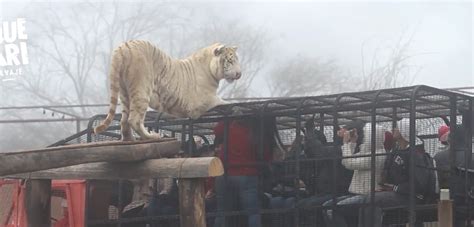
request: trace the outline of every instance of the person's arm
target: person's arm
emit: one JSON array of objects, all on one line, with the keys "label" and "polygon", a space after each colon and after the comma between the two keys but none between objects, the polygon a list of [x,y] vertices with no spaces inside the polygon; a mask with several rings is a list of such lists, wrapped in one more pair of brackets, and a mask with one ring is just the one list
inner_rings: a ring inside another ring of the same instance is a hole
[{"label": "person's arm", "polygon": [[[342,159],[342,163],[347,169],[356,170],[371,170],[371,164],[372,156],[365,156],[367,157],[346,158]],[[343,156],[352,156],[355,149],[356,145],[355,143],[350,143],[348,144],[344,144],[342,148]],[[380,156],[375,156],[375,170],[382,168],[385,160],[385,156],[378,155]],[[360,152],[355,155],[370,155],[371,151],[370,146],[366,146],[363,143],[361,146]],[[384,153],[386,151],[383,149],[375,150],[376,154]]]},{"label": "person's arm", "polygon": [[[415,160],[414,158],[415,164],[415,169],[414,173],[415,179],[415,194],[423,194],[425,191],[425,187],[428,183],[430,179],[429,176],[429,170],[425,168],[424,169],[425,164],[424,161],[423,154],[415,154]],[[410,192],[410,187],[409,180],[408,182],[409,177],[407,177],[407,182],[404,182],[398,185],[394,185],[392,190],[401,194],[409,194]],[[404,164],[407,165],[408,170],[409,168],[410,162],[411,160],[407,157],[406,156],[405,160],[409,160]],[[409,169],[408,172],[410,171]]]}]

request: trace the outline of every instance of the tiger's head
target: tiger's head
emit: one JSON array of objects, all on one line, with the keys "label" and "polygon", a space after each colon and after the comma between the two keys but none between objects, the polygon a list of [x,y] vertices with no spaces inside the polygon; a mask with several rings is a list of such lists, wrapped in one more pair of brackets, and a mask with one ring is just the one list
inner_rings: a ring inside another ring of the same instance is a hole
[{"label": "tiger's head", "polygon": [[237,80],[241,77],[241,69],[240,64],[236,50],[238,48],[234,46],[230,47],[218,44],[213,49],[213,58],[211,61],[211,68],[214,72],[217,79],[224,79],[230,82]]}]

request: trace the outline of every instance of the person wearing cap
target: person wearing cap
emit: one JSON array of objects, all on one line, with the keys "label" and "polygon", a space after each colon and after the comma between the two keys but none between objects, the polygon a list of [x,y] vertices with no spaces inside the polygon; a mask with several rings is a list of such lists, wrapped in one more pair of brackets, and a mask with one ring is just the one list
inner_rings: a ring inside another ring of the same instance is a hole
[{"label": "person wearing cap", "polygon": [[446,145],[448,145],[448,138],[450,130],[450,127],[446,125],[443,125],[439,127],[438,132],[438,138],[441,144]]},{"label": "person wearing cap", "polygon": [[439,142],[440,142],[436,148],[436,152],[434,156],[434,158],[436,162],[439,179],[440,187],[443,188],[448,188],[449,186],[449,173],[450,169],[449,158],[449,145],[448,140],[450,132],[450,128],[446,125],[443,125],[438,128],[438,138]]},{"label": "person wearing cap", "polygon": [[[416,168],[414,172],[415,176],[415,194],[417,203],[421,203],[431,197],[431,193],[427,193],[427,189],[432,183],[433,177],[428,168],[417,168],[426,165],[427,160],[432,160],[425,151],[423,141],[419,138],[415,136],[415,146],[413,150],[410,146],[410,141],[409,119],[402,119],[398,124],[397,128],[393,128],[393,138],[396,143],[395,147],[387,157],[384,166],[380,183],[381,190],[375,192],[374,199],[375,208],[372,210],[369,205],[359,214],[359,227],[368,226],[371,218],[375,227],[382,227],[382,208],[405,206],[409,204],[410,183],[409,185],[410,165],[412,155],[411,152],[416,152],[413,156]],[[370,204],[370,196],[366,196],[366,202]],[[415,227],[421,224],[416,223]],[[434,189],[436,185],[432,185]]]}]

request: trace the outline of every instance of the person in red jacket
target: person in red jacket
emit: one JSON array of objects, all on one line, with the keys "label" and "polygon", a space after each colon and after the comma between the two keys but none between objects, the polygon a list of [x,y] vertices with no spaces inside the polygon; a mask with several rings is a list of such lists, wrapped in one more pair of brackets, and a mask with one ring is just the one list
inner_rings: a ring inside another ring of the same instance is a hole
[{"label": "person in red jacket", "polygon": [[[217,208],[218,212],[222,212],[234,210],[238,207],[245,211],[248,218],[248,227],[261,227],[261,218],[258,212],[260,205],[257,187],[259,171],[263,166],[257,164],[263,161],[267,161],[271,160],[271,152],[275,144],[274,134],[276,130],[275,118],[264,118],[263,121],[263,130],[259,130],[260,122],[262,119],[248,118],[241,120],[233,120],[229,122],[227,145],[227,152],[224,148],[224,122],[219,122],[214,131],[217,143],[221,142],[218,147],[218,156],[224,164],[225,168],[225,176],[217,177],[215,183],[217,196]],[[225,216],[217,215],[214,227],[219,227],[225,225]],[[259,147],[260,136],[263,136],[263,145],[262,143],[263,153],[259,151]]]}]

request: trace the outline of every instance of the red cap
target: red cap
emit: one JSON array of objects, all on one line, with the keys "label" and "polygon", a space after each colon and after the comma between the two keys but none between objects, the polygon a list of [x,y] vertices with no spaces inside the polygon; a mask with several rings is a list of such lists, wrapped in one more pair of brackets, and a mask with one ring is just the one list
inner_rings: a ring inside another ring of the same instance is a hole
[{"label": "red cap", "polygon": [[385,150],[390,150],[394,147],[395,141],[393,137],[393,134],[391,132],[387,131],[386,130],[384,137],[384,144],[383,142]]},{"label": "red cap", "polygon": [[438,135],[439,141],[443,142],[447,142],[448,141],[448,137],[450,130],[449,126],[444,125],[440,127],[439,127],[438,131]]}]

